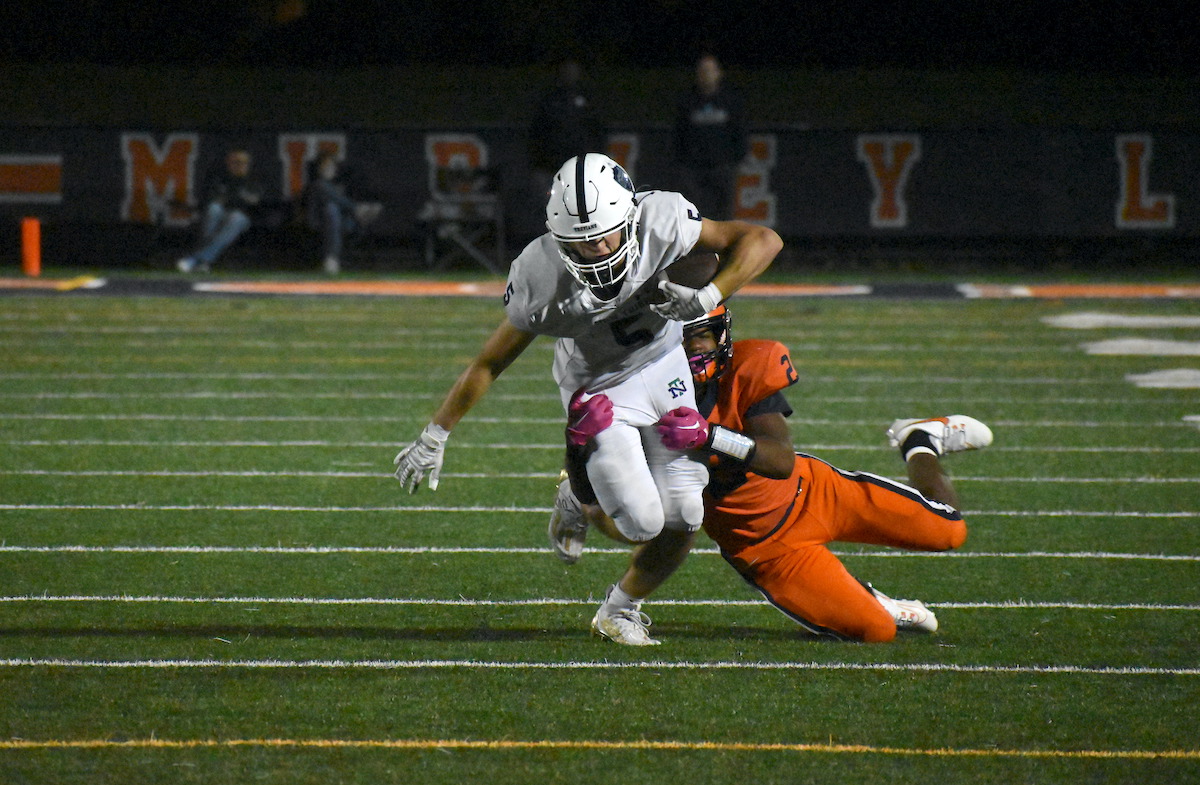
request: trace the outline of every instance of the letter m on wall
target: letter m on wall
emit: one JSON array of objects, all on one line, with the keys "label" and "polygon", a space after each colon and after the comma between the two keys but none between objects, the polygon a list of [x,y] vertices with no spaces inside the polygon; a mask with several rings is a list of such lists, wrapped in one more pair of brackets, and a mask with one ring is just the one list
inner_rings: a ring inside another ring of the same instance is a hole
[{"label": "letter m on wall", "polygon": [[857,158],[865,164],[875,195],[870,208],[870,224],[872,228],[905,228],[908,224],[908,209],[905,197],[905,189],[912,170],[921,155],[920,137],[912,134],[886,134],[882,135],[860,135],[857,140]]},{"label": "letter m on wall", "polygon": [[160,147],[149,134],[127,133],[121,135],[121,152],[125,166],[125,192],[120,214],[123,220],[140,223],[154,223],[160,220],[169,225],[184,225],[190,221],[190,206],[194,205],[195,161],[198,149],[198,137],[194,134],[169,134]]}]

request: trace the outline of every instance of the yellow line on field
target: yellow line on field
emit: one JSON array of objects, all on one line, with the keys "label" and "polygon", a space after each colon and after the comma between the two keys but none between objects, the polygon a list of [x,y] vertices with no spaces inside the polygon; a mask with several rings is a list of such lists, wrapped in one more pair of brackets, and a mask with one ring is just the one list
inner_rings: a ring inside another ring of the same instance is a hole
[{"label": "yellow line on field", "polygon": [[59,281],[54,288],[60,291],[72,291],[81,288],[87,287],[98,279],[93,276],[80,276],[70,279]]},{"label": "yellow line on field", "polygon": [[279,739],[169,740],[152,738],[125,740],[38,740],[13,739],[0,741],[0,749],[11,750],[144,748],[159,749],[266,748],[362,749],[430,750],[438,749],[521,750],[601,750],[709,751],[730,752],[800,752],[838,754],[865,754],[907,756],[1087,759],[1169,759],[1200,760],[1200,750],[1125,750],[981,749],[876,747],[870,745],[819,743],[766,743],[655,741],[570,741],[464,740]]}]

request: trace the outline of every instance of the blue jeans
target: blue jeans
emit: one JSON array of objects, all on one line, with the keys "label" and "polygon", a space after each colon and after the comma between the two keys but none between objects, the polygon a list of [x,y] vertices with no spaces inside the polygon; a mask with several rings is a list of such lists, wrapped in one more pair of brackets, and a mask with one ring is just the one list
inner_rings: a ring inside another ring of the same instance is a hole
[{"label": "blue jeans", "polygon": [[354,232],[357,228],[357,223],[352,214],[348,212],[338,203],[334,201],[328,201],[322,207],[323,248],[325,257],[340,258],[345,235]]},{"label": "blue jeans", "polygon": [[250,227],[250,220],[246,214],[240,210],[229,210],[216,201],[207,206],[203,220],[202,231],[202,247],[193,254],[198,263],[205,265],[210,264]]}]

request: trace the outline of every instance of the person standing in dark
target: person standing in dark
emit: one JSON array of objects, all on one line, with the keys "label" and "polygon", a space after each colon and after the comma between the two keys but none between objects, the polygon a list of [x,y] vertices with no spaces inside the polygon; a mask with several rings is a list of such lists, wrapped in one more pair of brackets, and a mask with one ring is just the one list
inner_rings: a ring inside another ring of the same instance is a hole
[{"label": "person standing in dark", "polygon": [[539,100],[530,128],[529,141],[529,156],[531,169],[541,173],[548,189],[551,178],[565,160],[585,152],[607,152],[606,127],[583,80],[581,65],[575,59],[565,59],[558,66],[556,83]]},{"label": "person standing in dark", "polygon": [[704,54],[697,60],[694,89],[678,104],[673,132],[673,155],[677,179],[676,190],[688,195],[707,219],[724,220],[732,219],[736,170],[748,150],[741,98],[722,85],[723,71],[717,58],[711,54]]},{"label": "person standing in dark", "polygon": [[[522,215],[539,215],[547,197],[554,174],[564,161],[587,152],[605,153],[607,149],[607,127],[593,99],[592,92],[585,83],[580,63],[571,57],[558,62],[555,84],[541,96],[534,111],[528,134],[529,181],[526,191],[526,201],[537,208],[522,211]],[[524,228],[521,244],[543,233],[545,228],[542,222]]]}]

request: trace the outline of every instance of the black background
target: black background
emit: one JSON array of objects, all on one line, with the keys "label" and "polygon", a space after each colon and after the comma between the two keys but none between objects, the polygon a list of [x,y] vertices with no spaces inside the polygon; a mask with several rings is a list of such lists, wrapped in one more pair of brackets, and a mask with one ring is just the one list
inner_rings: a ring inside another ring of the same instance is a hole
[{"label": "black background", "polygon": [[615,0],[605,3],[439,0],[196,0],[187,3],[119,0],[14,0],[0,9],[0,63],[84,62],[102,64],[219,64],[301,66],[321,68],[416,64],[517,65],[549,63],[567,55],[591,64],[665,68],[691,64],[700,50],[711,50],[731,67],[908,68],[956,69],[1009,68],[1058,73],[1200,74],[1195,9],[1184,3],[1053,0],[1002,2],[870,2],[855,0],[686,2],[682,0]]}]

